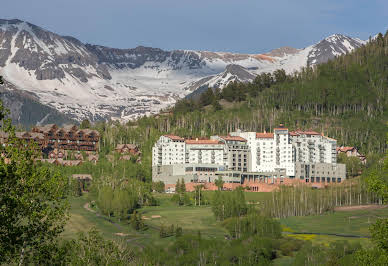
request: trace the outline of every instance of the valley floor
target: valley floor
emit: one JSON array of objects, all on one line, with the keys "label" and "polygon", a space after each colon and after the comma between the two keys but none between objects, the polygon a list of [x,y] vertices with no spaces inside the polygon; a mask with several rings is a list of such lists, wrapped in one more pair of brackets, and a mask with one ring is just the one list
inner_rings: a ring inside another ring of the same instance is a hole
[{"label": "valley floor", "polygon": [[[78,232],[86,232],[94,227],[102,233],[104,237],[125,242],[134,247],[145,247],[152,244],[169,244],[175,237],[159,238],[159,227],[173,225],[182,227],[184,232],[196,233],[200,230],[202,237],[222,239],[227,237],[228,233],[214,217],[210,206],[185,206],[179,207],[169,200],[173,194],[156,194],[156,198],[160,201],[160,206],[145,207],[139,210],[149,228],[141,232],[135,232],[127,221],[119,221],[112,217],[101,215],[90,207],[87,195],[71,199],[70,217],[62,237],[67,238],[75,238]],[[381,208],[340,208],[336,211],[323,215],[313,216],[291,217],[280,219],[283,229],[283,234],[303,240],[310,240],[314,243],[325,244],[338,240],[360,241],[363,246],[369,246],[370,240],[369,226],[379,218],[388,218],[388,206]],[[270,193],[258,193],[246,192],[246,198],[252,205],[264,198],[270,196]]]}]

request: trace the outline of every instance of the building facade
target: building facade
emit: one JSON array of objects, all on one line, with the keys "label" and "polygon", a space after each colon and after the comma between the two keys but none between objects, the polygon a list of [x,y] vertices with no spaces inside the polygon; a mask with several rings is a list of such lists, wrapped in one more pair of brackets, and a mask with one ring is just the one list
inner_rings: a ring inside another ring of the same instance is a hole
[{"label": "building facade", "polygon": [[228,170],[241,171],[247,171],[250,167],[250,152],[248,144],[246,139],[239,136],[235,136],[229,135],[231,136],[212,136],[211,139],[213,140],[217,140],[222,143],[225,148],[224,161],[223,163]]},{"label": "building facade", "polygon": [[337,142],[336,140],[325,136],[314,131],[304,131],[298,130],[290,133],[292,145],[294,146],[295,150],[295,161],[305,163],[322,163],[335,164],[337,161],[337,151],[336,153]]},{"label": "building facade", "polygon": [[269,133],[243,132],[239,131],[230,133],[234,136],[240,136],[246,138],[251,154],[251,162],[249,170],[251,172],[266,172],[285,171],[288,176],[295,176],[294,157],[294,150],[289,133],[287,128],[276,128],[273,133]]},{"label": "building facade", "polygon": [[337,155],[343,154],[347,156],[348,157],[357,157],[360,161],[362,164],[366,164],[366,157],[362,154],[360,153],[356,147],[352,147],[340,146],[342,147],[337,147],[336,152],[337,150]]},{"label": "building facade", "polygon": [[182,164],[186,163],[185,162],[185,140],[179,136],[171,135],[165,135],[160,137],[153,147],[152,152],[152,165],[154,166]]},{"label": "building facade", "polygon": [[45,141],[45,147],[43,148],[48,148],[49,150],[56,149],[63,150],[86,151],[90,151],[97,152],[99,147],[99,142],[100,136],[98,131],[89,129],[78,129],[78,127],[74,125],[67,125],[61,128],[54,124],[49,124],[44,126],[37,126],[32,129],[32,133],[38,133],[43,134]]},{"label": "building facade", "polygon": [[185,150],[186,148],[185,157],[185,163],[196,164],[203,164],[201,163],[207,164],[226,165],[225,156],[227,152],[224,145],[221,141],[217,140],[202,140],[196,139],[194,140],[185,140]]},{"label": "building facade", "polygon": [[[37,126],[33,128],[31,132],[16,132],[16,137],[23,140],[27,142],[35,141],[41,149],[43,151],[47,151],[49,154],[53,149],[66,151],[68,150],[81,151],[90,151],[94,152],[98,151],[98,147],[100,137],[99,132],[95,130],[85,129],[79,129],[74,125],[70,125],[60,128],[54,124],[50,124],[43,126]],[[6,133],[2,132],[0,136],[4,136],[1,139],[4,145],[7,141],[8,136]]]}]

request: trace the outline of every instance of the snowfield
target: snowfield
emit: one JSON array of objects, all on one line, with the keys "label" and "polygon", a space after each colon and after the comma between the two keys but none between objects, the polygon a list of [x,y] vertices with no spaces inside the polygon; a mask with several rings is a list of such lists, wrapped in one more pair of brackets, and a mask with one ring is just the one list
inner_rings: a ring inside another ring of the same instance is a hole
[{"label": "snowfield", "polygon": [[108,119],[127,121],[141,116],[155,114],[202,86],[217,87],[221,89],[233,81],[247,82],[253,80],[255,75],[265,72],[272,72],[278,69],[284,69],[288,74],[297,71],[303,67],[324,62],[332,58],[350,52],[366,42],[341,35],[333,35],[318,43],[292,53],[286,53],[281,56],[270,56],[266,54],[240,54],[186,50],[166,51],[154,48],[140,47],[132,49],[116,49],[99,46],[86,45],[71,37],[64,37],[23,21],[15,20],[0,20],[0,74],[18,89],[30,92],[38,98],[40,102],[51,107],[80,121],[86,118],[93,120]]}]

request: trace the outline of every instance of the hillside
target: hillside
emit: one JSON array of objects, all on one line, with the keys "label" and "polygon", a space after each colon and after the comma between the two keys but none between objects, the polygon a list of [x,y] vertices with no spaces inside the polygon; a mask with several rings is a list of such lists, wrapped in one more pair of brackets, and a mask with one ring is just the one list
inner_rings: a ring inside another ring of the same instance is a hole
[{"label": "hillside", "polygon": [[16,20],[0,20],[0,75],[17,89],[34,95],[38,102],[71,118],[80,121],[86,118],[95,121],[113,118],[125,121],[145,115],[155,114],[199,88],[216,87],[222,88],[233,81],[249,82],[258,74],[282,68],[289,73],[308,65],[310,66],[325,62],[338,55],[345,54],[363,45],[365,41],[338,34],[328,37],[317,43],[302,49],[283,47],[264,54],[244,54],[220,52],[181,50],[165,51],[161,49],[141,46],[130,49],[119,49],[84,43],[72,37],[59,35],[27,22]]},{"label": "hillside", "polygon": [[388,85],[387,81],[388,73],[388,35],[380,35],[371,42],[348,55],[343,56],[312,68],[306,68],[294,75],[288,75],[283,71],[276,71],[273,75],[267,74],[259,75],[252,83],[233,83],[227,86],[222,92],[209,90],[197,97],[198,101],[186,99],[178,102],[170,114],[141,119],[136,122],[129,123],[125,126],[119,125],[104,128],[106,139],[104,143],[111,145],[121,142],[137,143],[142,146],[144,162],[150,165],[151,161],[150,151],[155,140],[162,134],[170,132],[186,137],[209,136],[213,134],[223,134],[238,129],[250,131],[272,131],[279,123],[283,123],[291,129],[312,129],[334,138],[338,139],[338,145],[357,146],[364,154],[385,152],[387,148],[385,138],[387,130],[388,112]]},{"label": "hillside", "polygon": [[[340,144],[353,145],[362,149],[364,153],[373,152],[382,152],[386,150],[385,136],[387,129],[388,111],[388,35],[380,35],[374,40],[350,54],[342,56],[313,68],[306,68],[294,75],[287,75],[282,71],[277,71],[273,75],[265,74],[260,75],[252,82],[247,84],[237,83],[230,84],[220,93],[208,91],[197,101],[183,101],[177,104],[174,110],[176,125],[196,122],[196,127],[187,131],[180,129],[175,129],[185,134],[196,134],[223,133],[239,128],[245,130],[270,130],[281,122],[293,129],[298,128],[312,128],[327,135],[337,138]],[[217,103],[220,98],[234,104],[224,110],[214,111],[221,108]],[[213,103],[213,108],[205,113],[203,107]]]}]

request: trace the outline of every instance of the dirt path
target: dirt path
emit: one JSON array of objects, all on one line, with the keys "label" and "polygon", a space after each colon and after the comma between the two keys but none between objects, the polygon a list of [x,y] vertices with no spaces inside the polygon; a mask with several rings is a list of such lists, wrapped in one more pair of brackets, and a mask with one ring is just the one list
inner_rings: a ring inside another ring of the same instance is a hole
[{"label": "dirt path", "polygon": [[[106,217],[102,216],[94,210],[90,208],[90,204],[88,202],[83,205],[83,206],[86,210],[93,213],[98,217],[107,221],[114,225],[114,226],[120,230],[124,229],[122,227],[122,226],[116,223],[110,219]],[[143,249],[145,248],[142,244],[134,242],[136,240],[138,240],[143,238],[146,236],[141,236],[143,237],[137,237],[129,239],[126,240],[127,243],[130,243],[139,247]],[[114,235],[125,237],[129,235],[119,232],[121,233],[117,233]],[[136,234],[138,234],[137,232]]]},{"label": "dirt path", "polygon": [[380,209],[388,207],[388,205],[360,205],[358,206],[346,206],[336,207],[335,206],[334,211],[345,211],[362,210],[367,210]]},{"label": "dirt path", "polygon": [[86,203],[85,203],[83,207],[88,211],[93,213],[98,217],[105,220],[106,221],[110,222],[112,224],[117,228],[121,230],[123,229],[122,226],[116,223],[110,219],[106,217],[102,216],[94,210],[90,208],[90,206],[88,202]]},{"label": "dirt path", "polygon": [[[87,210],[91,212],[96,213],[96,211],[90,208],[90,204],[88,202],[86,203],[85,203],[83,207]],[[98,213],[97,215],[99,216]]]}]

